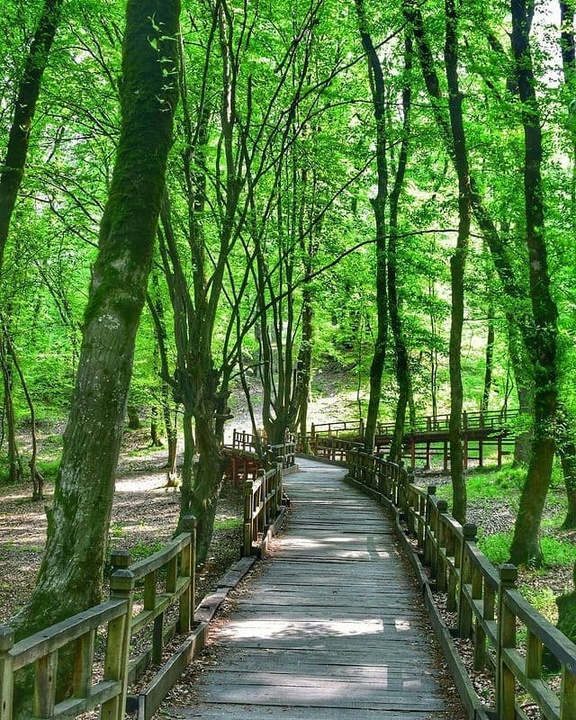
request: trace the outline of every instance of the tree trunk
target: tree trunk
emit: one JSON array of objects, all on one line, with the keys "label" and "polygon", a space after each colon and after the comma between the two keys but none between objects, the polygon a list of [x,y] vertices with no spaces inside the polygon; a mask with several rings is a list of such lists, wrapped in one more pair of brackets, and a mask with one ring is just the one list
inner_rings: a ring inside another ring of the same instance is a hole
[{"label": "tree trunk", "polygon": [[574,435],[574,422],[563,405],[559,404],[556,431],[556,446],[561,464],[567,496],[568,507],[566,516],[562,525],[563,529],[572,529],[576,528],[576,441]]},{"label": "tree trunk", "polygon": [[482,413],[488,412],[489,408],[489,404],[492,385],[493,363],[495,336],[495,332],[493,316],[493,305],[490,300],[488,310],[488,327],[485,354],[485,368],[481,408]]},{"label": "tree trunk", "polygon": [[100,602],[104,560],[116,471],[132,367],[135,338],[145,297],[164,184],[167,157],[172,138],[173,113],[177,102],[177,90],[168,79],[177,63],[176,48],[180,8],[178,0],[129,0],[123,50],[121,98],[122,124],[112,182],[101,225],[99,251],[93,270],[88,304],[85,312],[82,350],[68,423],[64,436],[63,454],[49,521],[46,549],[32,598],[15,619],[16,637],[21,638]]},{"label": "tree trunk", "polygon": [[405,36],[404,69],[406,78],[402,101],[404,117],[402,141],[392,190],[390,194],[390,231],[388,243],[388,287],[390,324],[394,340],[396,360],[396,379],[398,387],[398,395],[393,436],[389,452],[389,459],[394,462],[400,462],[402,456],[404,432],[407,409],[411,393],[411,373],[408,353],[400,309],[400,302],[397,271],[398,267],[397,245],[399,202],[407,167],[410,133],[411,99],[412,95],[411,78],[413,47],[412,38],[408,29]]},{"label": "tree trunk", "polygon": [[0,358],[2,369],[4,396],[4,426],[6,433],[8,449],[8,472],[7,483],[12,484],[20,482],[23,477],[23,467],[18,448],[18,444],[16,434],[16,420],[13,397],[13,373],[11,360],[8,348],[8,340],[5,334],[5,328],[2,328],[0,339]]},{"label": "tree trunk", "polygon": [[[29,462],[30,474],[33,487],[32,500],[43,500],[44,478],[37,468],[38,444],[37,439],[35,407],[29,391],[27,383],[3,317],[0,312],[0,319],[1,329],[7,357],[9,357],[11,365],[16,369],[20,382],[30,413],[31,441],[32,447],[31,456]],[[20,475],[22,475],[22,464],[18,454],[16,456],[20,465]],[[14,423],[15,418],[11,417]],[[13,440],[15,443],[15,436]]]},{"label": "tree trunk", "polygon": [[376,129],[376,149],[377,193],[371,200],[375,221],[377,330],[370,370],[370,388],[364,439],[365,449],[370,452],[373,450],[379,411],[382,382],[387,350],[388,316],[387,261],[385,210],[388,197],[387,141],[385,84],[381,63],[368,30],[363,0],[355,0],[356,4],[361,41],[368,63],[368,69]]},{"label": "tree trunk", "polygon": [[[311,292],[307,287],[303,290],[302,311],[302,332],[296,370],[295,389],[295,403],[300,434],[303,439],[307,437],[307,421],[311,379],[312,375],[312,360],[314,317],[314,311]],[[310,448],[304,448],[303,452],[307,452]]]},{"label": "tree trunk", "polygon": [[541,563],[542,559],[539,536],[542,513],[551,477],[555,447],[554,428],[557,406],[557,373],[556,362],[557,308],[550,292],[550,282],[544,233],[544,201],[541,174],[542,152],[542,133],[529,40],[530,17],[525,0],[511,0],[512,24],[512,47],[515,63],[515,70],[522,110],[525,148],[524,179],[526,226],[526,241],[529,259],[529,274],[533,327],[527,345],[532,361],[535,382],[534,401],[534,432],[527,478],[521,496],[511,549],[511,561],[516,564]]},{"label": "tree trunk", "polygon": [[19,85],[13,121],[10,129],[6,154],[0,175],[0,273],[2,268],[5,247],[8,238],[11,219],[22,181],[29,145],[31,128],[40,91],[43,74],[47,65],[50,51],[60,20],[63,0],[45,0],[41,16],[29,50],[23,75]]},{"label": "tree trunk", "polygon": [[457,245],[450,262],[451,274],[452,308],[449,353],[449,366],[451,393],[450,434],[450,463],[453,492],[453,502],[452,515],[461,523],[465,523],[467,501],[464,474],[462,435],[463,388],[462,384],[461,346],[465,304],[464,297],[464,279],[466,259],[468,250],[471,219],[471,194],[468,157],[462,110],[462,98],[459,87],[458,76],[458,52],[457,13],[454,0],[446,0],[446,26],[445,57],[449,96],[449,106],[450,122],[454,151],[455,165],[458,177],[458,200],[459,222]]},{"label": "tree trunk", "polygon": [[532,436],[534,409],[534,383],[532,366],[517,322],[511,313],[507,313],[508,343],[508,350],[515,382],[518,401],[520,427],[516,433],[514,447],[514,465],[527,465],[529,461]]}]

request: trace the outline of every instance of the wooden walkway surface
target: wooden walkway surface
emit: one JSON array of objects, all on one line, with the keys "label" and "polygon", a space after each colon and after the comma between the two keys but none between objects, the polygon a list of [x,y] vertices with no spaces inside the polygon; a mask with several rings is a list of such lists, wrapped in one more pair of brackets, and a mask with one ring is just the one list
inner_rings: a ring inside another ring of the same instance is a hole
[{"label": "wooden walkway surface", "polygon": [[407,566],[397,552],[389,520],[378,505],[341,481],[344,470],[317,462],[299,461],[302,471],[286,478],[286,487],[292,503],[289,518],[270,559],[240,593],[233,614],[215,632],[219,664],[205,672],[197,689],[201,704],[186,710],[174,708],[174,717],[214,720],[435,720],[462,717],[442,692],[435,654],[423,607]]}]

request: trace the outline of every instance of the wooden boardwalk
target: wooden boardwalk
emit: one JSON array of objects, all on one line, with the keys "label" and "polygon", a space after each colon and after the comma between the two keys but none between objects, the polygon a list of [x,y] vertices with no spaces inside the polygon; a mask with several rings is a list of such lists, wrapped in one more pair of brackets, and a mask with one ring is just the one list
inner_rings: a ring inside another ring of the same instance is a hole
[{"label": "wooden boardwalk", "polygon": [[292,506],[289,518],[271,558],[240,593],[232,616],[215,631],[214,639],[219,647],[217,666],[207,670],[197,688],[201,704],[190,709],[174,708],[173,717],[214,720],[434,720],[463,717],[442,691],[435,654],[423,607],[408,568],[397,551],[392,529],[382,509],[361,493],[341,482],[344,470],[316,462],[300,461],[301,471],[285,479]]}]

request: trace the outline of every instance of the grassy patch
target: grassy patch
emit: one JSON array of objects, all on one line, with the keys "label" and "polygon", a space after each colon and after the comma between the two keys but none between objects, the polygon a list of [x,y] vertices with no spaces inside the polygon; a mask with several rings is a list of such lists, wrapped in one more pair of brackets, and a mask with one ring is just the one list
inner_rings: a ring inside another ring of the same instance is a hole
[{"label": "grassy patch", "polygon": [[[571,566],[575,560],[576,551],[573,543],[567,540],[563,540],[558,538],[543,536],[541,539],[541,545],[544,558],[544,567],[557,566]],[[490,561],[495,566],[508,562],[512,537],[512,532],[506,533],[496,533],[491,535],[485,534],[480,536],[478,540],[478,546]]]},{"label": "grassy patch", "polygon": [[48,460],[42,460],[38,462],[38,467],[40,472],[43,476],[46,482],[53,482],[56,480],[60,466],[60,457],[54,459]]},{"label": "grassy patch", "polygon": [[506,563],[509,559],[512,537],[512,533],[496,533],[491,535],[485,534],[481,534],[478,539],[478,546],[491,563],[496,566]]},{"label": "grassy patch", "polygon": [[537,611],[541,613],[548,621],[554,624],[557,622],[557,606],[555,600],[555,596],[552,590],[548,587],[529,585],[522,584],[519,589],[523,595]]},{"label": "grassy patch", "polygon": [[238,527],[243,524],[243,519],[236,517],[225,517],[223,518],[216,518],[214,526],[214,530],[230,530]]},{"label": "grassy patch", "polygon": [[164,547],[164,543],[157,541],[149,543],[139,542],[130,548],[132,562],[134,562],[147,558]]}]

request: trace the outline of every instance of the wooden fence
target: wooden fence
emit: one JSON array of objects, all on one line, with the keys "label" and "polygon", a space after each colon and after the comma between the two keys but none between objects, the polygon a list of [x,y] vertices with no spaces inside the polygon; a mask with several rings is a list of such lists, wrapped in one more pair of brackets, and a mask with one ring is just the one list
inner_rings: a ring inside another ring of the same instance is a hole
[{"label": "wooden fence", "polygon": [[[114,571],[111,576],[109,600],[15,643],[12,630],[7,626],[0,626],[0,720],[13,720],[14,681],[16,672],[29,666],[34,668],[34,697],[31,718],[71,718],[100,706],[100,716],[109,720],[121,720],[126,712],[128,684],[151,662],[160,663],[165,642],[176,633],[185,634],[190,631],[193,619],[195,576],[195,520],[187,517],[184,531],[163,548],[146,559],[130,564],[129,552],[118,552],[113,557]],[[63,652],[72,652],[74,672],[71,692],[63,700],[57,697],[59,655]],[[131,651],[131,644],[135,637],[147,630],[152,631],[149,646],[144,642],[137,658]],[[167,622],[168,613],[173,608],[178,617],[172,622]],[[105,648],[103,657],[99,660],[97,648],[103,641]],[[148,701],[147,718],[155,710]],[[93,679],[96,674],[102,675],[100,679]],[[143,596],[139,604],[139,593]]]},{"label": "wooden fence", "polygon": [[[510,425],[519,414],[519,410],[504,408],[498,411],[463,412],[461,422],[464,470],[471,462],[482,468],[488,457],[500,467],[505,456],[511,454],[515,441],[514,435],[510,430]],[[406,427],[403,439],[403,452],[414,468],[418,462],[422,462],[425,468],[430,468],[434,462],[440,462],[446,472],[450,464],[449,436],[450,415],[443,414],[417,419],[412,426]],[[364,422],[360,420],[313,424],[309,435],[298,438],[297,446],[301,452],[308,452],[327,459],[345,461],[346,442],[353,442],[361,445],[364,434]],[[394,423],[378,422],[374,439],[376,451],[385,451],[391,446],[394,430]]]},{"label": "wooden fence", "polygon": [[267,548],[269,527],[276,521],[281,511],[283,495],[283,484],[282,480],[283,466],[279,461],[275,466],[267,470],[262,469],[255,480],[246,481],[244,488],[244,527],[243,554],[247,556],[257,553],[265,553]]},{"label": "wooden fence", "polygon": [[[190,635],[194,620],[196,524],[193,517],[184,520],[184,532],[148,558],[132,563],[128,551],[113,552],[110,585],[110,598],[105,602],[15,643],[12,628],[0,625],[0,720],[13,720],[14,680],[17,672],[26,668],[33,668],[34,695],[31,719],[69,719],[100,707],[100,718],[122,720],[126,711],[137,711],[138,720],[148,720],[158,707],[192,651],[186,641],[179,650],[186,660],[173,657],[139,696],[128,696],[128,688],[150,664],[160,665],[167,642],[177,634]],[[259,470],[256,478],[245,483],[245,496],[243,554],[249,556],[263,552],[281,517],[283,494],[282,473],[294,464],[294,444],[286,443],[270,450],[278,460],[269,470]],[[57,698],[59,653],[71,653],[74,670],[71,692],[64,698]]]},{"label": "wooden fence", "polygon": [[[540,709],[541,717],[550,720],[574,720],[576,716],[576,646],[527,602],[516,588],[517,569],[505,564],[497,570],[476,546],[476,527],[471,524],[461,525],[450,516],[446,501],[436,498],[434,487],[422,488],[416,486],[405,468],[352,448],[349,454],[349,477],[396,507],[415,542],[437,591],[445,592],[447,609],[455,613],[456,625],[450,633],[472,640],[474,668],[490,673],[493,678],[498,720],[515,720],[526,717],[520,706],[520,698],[528,699]],[[561,671],[554,684],[544,668],[543,658],[545,653],[554,659]]]}]

